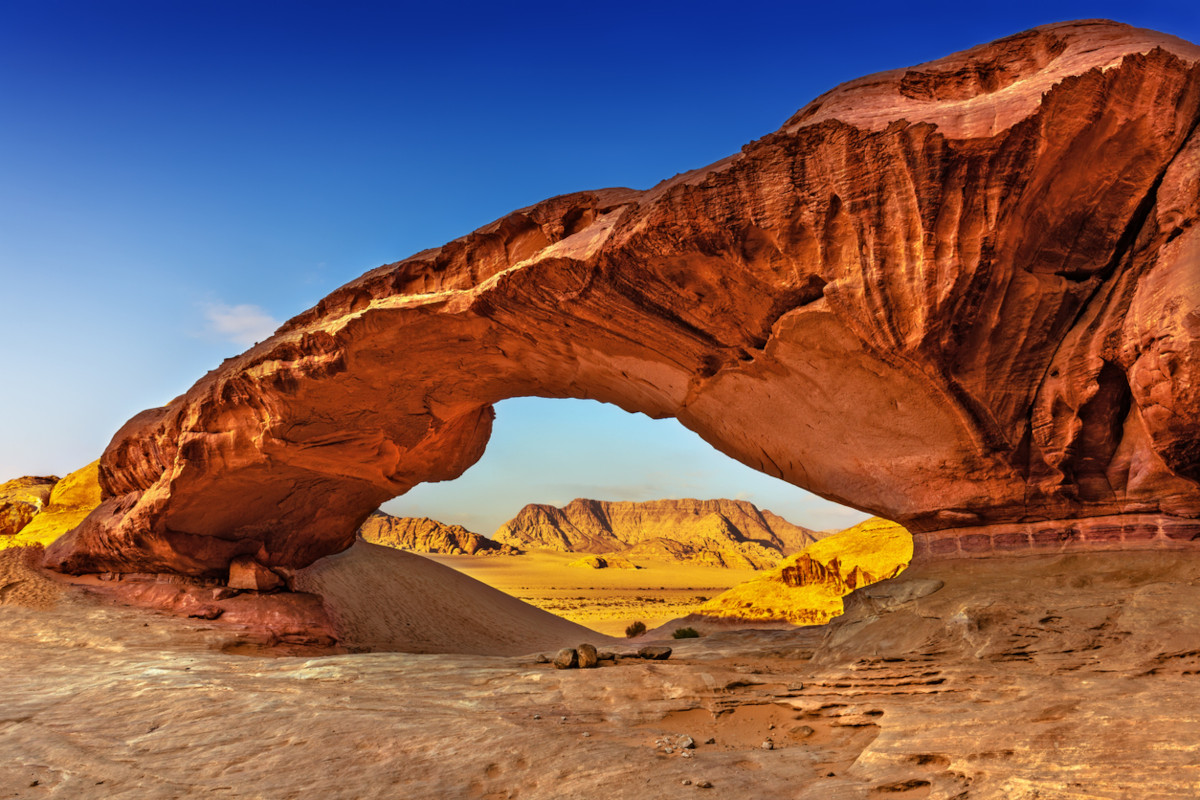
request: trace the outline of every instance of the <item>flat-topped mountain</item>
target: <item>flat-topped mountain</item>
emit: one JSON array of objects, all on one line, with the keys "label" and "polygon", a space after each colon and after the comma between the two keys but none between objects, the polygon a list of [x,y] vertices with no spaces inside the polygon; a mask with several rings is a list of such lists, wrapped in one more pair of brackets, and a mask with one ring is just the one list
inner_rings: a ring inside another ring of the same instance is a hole
[{"label": "flat-topped mountain", "polygon": [[612,502],[577,498],[562,508],[541,504],[529,504],[494,534],[494,541],[525,549],[541,548],[566,552],[619,553],[631,560],[683,561],[704,565],[761,569],[774,566],[786,556],[799,551],[820,538],[821,534],[797,525],[745,501],[722,499],[674,499],[637,502]]},{"label": "flat-topped mountain", "polygon": [[359,529],[359,535],[370,543],[422,553],[453,555],[457,554],[476,555],[514,555],[520,552],[517,548],[497,542],[457,525],[450,525],[425,517],[397,517],[378,511],[370,516]]}]

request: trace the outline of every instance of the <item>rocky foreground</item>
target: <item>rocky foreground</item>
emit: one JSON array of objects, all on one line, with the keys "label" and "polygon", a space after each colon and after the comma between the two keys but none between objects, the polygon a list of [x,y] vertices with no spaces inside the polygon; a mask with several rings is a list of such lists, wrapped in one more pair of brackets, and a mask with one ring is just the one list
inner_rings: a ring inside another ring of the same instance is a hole
[{"label": "rocky foreground", "polygon": [[1096,553],[948,562],[922,566],[851,596],[846,615],[824,627],[779,631],[733,631],[671,643],[670,661],[625,659],[588,670],[558,670],[529,656],[358,654],[311,658],[255,658],[226,652],[237,644],[228,631],[82,600],[39,573],[3,572],[7,592],[0,597],[0,798],[332,798],[593,798],[785,797],[818,800],[901,798],[1179,800],[1200,791],[1200,718],[1194,702],[1200,676],[1200,561],[1162,553]]}]

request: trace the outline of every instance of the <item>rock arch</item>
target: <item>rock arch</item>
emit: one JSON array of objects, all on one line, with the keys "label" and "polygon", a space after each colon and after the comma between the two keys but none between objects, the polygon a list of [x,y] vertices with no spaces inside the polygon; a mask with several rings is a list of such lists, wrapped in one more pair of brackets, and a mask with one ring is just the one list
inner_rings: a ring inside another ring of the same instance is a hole
[{"label": "rock arch", "polygon": [[1123,546],[1191,540],[1200,518],[1200,186],[1200,49],[1168,36],[1103,21],[1047,26],[923,65],[851,81],[810,103],[780,129],[720,162],[642,191],[611,189],[561,196],[515,212],[461,239],[364,274],[284,325],[275,335],[206,375],[184,397],[138,415],[117,433],[100,462],[105,503],[47,552],[47,563],[63,571],[165,571],[218,575],[236,556],[249,555],[266,565],[299,567],[349,546],[359,522],[379,504],[420,482],[453,479],[478,459],[488,439],[494,401],[520,395],[593,398],[658,417],[673,416],[730,456],[823,496],[904,522],[928,551],[954,553],[1047,546],[1086,538]]}]

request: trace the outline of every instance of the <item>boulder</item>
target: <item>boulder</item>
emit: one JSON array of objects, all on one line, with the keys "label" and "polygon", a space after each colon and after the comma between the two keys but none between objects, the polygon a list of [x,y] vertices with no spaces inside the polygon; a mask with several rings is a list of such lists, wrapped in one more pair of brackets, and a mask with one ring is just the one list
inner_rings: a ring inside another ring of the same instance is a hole
[{"label": "boulder", "polygon": [[264,592],[281,588],[284,584],[283,579],[275,572],[248,556],[241,556],[232,560],[229,565],[228,589],[250,590]]},{"label": "boulder", "polygon": [[672,648],[663,646],[647,646],[639,649],[637,652],[638,657],[649,660],[668,660],[672,652]]},{"label": "boulder", "polygon": [[557,669],[571,669],[579,666],[579,656],[577,650],[573,648],[563,648],[558,651],[552,660],[553,666]]},{"label": "boulder", "polygon": [[578,664],[578,668],[594,668],[598,666],[599,658],[597,650],[593,645],[585,643],[578,646],[577,650]]}]

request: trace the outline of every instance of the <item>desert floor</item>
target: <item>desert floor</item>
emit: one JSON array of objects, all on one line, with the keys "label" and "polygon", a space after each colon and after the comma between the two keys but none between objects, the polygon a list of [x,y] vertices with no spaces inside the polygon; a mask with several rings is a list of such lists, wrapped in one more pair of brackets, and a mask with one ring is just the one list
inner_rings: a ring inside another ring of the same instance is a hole
[{"label": "desert floor", "polygon": [[[825,626],[779,631],[732,631],[680,642],[666,663],[627,659],[595,670],[558,671],[525,656],[419,655],[384,652],[308,657],[249,657],[226,652],[236,637],[215,625],[95,603],[11,563],[0,583],[0,798],[491,798],[805,798],[1177,799],[1200,796],[1200,559],[1181,553],[1113,553],[950,562],[921,566],[852,595],[846,615]],[[445,638],[455,635],[446,617],[425,617],[421,624],[442,624]]]},{"label": "desert floor", "polygon": [[754,570],[737,570],[675,563],[638,561],[639,569],[593,569],[568,566],[583,555],[539,550],[519,556],[471,556],[423,555],[526,602],[606,635],[621,637],[629,623],[641,620],[650,629],[687,615],[706,600],[758,575]]}]

